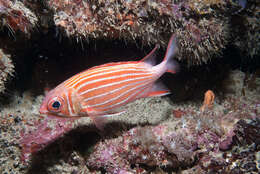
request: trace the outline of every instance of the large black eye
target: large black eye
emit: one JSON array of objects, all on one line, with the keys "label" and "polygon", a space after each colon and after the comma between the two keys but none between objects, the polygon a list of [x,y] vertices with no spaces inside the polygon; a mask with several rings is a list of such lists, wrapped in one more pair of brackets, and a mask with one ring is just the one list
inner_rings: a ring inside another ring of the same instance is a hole
[{"label": "large black eye", "polygon": [[56,102],[53,102],[52,107],[55,109],[59,109],[59,108],[61,105],[62,104],[58,101],[54,101]]},{"label": "large black eye", "polygon": [[48,111],[53,112],[61,112],[63,105],[64,102],[62,98],[60,97],[55,97],[51,99],[50,99],[48,103]]}]

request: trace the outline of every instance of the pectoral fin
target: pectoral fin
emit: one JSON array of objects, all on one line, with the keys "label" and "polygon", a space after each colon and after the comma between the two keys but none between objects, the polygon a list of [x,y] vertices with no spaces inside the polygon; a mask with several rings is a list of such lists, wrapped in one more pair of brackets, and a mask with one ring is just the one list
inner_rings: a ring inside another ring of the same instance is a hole
[{"label": "pectoral fin", "polygon": [[106,118],[98,116],[90,116],[90,117],[94,123],[97,128],[102,131],[104,131],[105,121],[106,123]]},{"label": "pectoral fin", "polygon": [[170,94],[170,91],[152,91],[154,92],[150,92],[148,95],[148,97],[155,97],[156,95],[156,97],[160,96],[164,96]]},{"label": "pectoral fin", "polygon": [[110,112],[107,112],[103,115],[99,117],[109,118],[107,117],[117,116],[122,114],[126,112],[126,110],[121,110],[123,111],[116,111],[112,112],[114,111]]}]

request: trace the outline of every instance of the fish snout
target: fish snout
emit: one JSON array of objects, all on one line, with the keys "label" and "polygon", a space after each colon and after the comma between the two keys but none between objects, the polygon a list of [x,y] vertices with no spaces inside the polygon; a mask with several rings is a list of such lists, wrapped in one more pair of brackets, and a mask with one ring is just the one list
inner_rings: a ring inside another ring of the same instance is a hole
[{"label": "fish snout", "polygon": [[39,113],[42,114],[47,114],[48,112],[48,111],[46,107],[47,106],[42,105],[40,108]]}]

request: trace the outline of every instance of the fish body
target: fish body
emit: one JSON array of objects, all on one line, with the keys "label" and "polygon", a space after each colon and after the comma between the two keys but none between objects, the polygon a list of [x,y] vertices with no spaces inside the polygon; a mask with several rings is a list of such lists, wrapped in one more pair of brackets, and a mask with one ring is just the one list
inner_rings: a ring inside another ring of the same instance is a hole
[{"label": "fish body", "polygon": [[94,122],[98,128],[102,129],[104,119],[109,116],[117,115],[125,111],[117,109],[137,99],[152,96],[161,96],[169,94],[171,92],[157,81],[161,75],[167,72],[175,73],[178,69],[178,65],[172,58],[175,54],[177,49],[174,34],[170,39],[164,60],[156,66],[155,62],[157,46],[145,57],[140,61],[132,61],[109,63],[91,68],[73,76],[59,85],[48,93],[44,99],[40,108],[40,113],[42,114],[66,117],[80,117],[89,116]]}]

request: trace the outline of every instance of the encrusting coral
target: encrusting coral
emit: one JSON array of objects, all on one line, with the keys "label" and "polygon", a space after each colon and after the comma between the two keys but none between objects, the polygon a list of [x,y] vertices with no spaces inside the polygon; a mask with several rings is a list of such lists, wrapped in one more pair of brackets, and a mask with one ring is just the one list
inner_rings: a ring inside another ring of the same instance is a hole
[{"label": "encrusting coral", "polygon": [[14,66],[10,57],[10,55],[5,54],[1,48],[0,50],[0,93],[3,93],[5,90],[5,85],[8,80],[12,75],[13,77],[14,70]]}]

